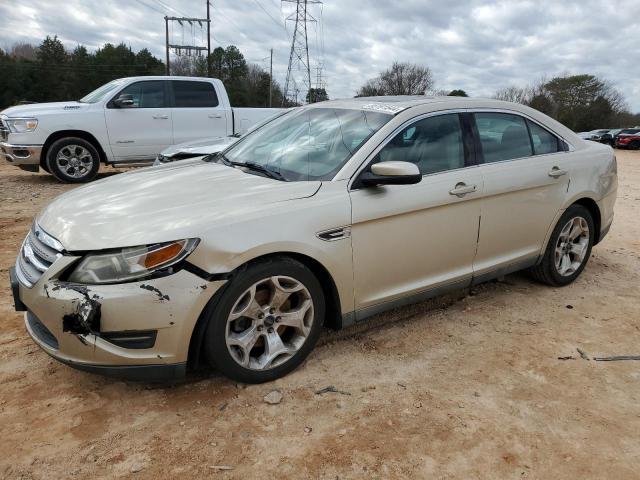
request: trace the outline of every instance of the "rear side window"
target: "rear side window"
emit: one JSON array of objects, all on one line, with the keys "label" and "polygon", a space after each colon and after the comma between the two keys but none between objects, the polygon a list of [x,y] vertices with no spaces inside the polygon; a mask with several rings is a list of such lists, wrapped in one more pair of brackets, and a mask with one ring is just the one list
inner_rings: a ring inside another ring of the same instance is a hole
[{"label": "rear side window", "polygon": [[524,118],[517,115],[498,113],[476,113],[475,118],[484,156],[484,163],[490,163],[497,162],[530,156],[533,154],[531,142]]},{"label": "rear side window", "polygon": [[462,168],[465,166],[465,153],[462,128],[459,114],[445,114],[419,120],[404,129],[393,138],[378,154],[376,161],[402,161],[415,163],[423,175]]},{"label": "rear side window", "polygon": [[219,104],[215,89],[212,83],[195,81],[172,81],[174,96],[174,106],[177,108],[196,108],[215,107]]},{"label": "rear side window", "polygon": [[563,149],[557,137],[537,124],[528,120],[527,121],[532,141],[535,155],[539,155],[553,153],[564,150]]},{"label": "rear side window", "polygon": [[125,95],[131,95],[133,100],[133,104],[130,108],[163,108],[167,107],[165,95],[164,81],[140,81],[132,84],[123,89],[118,96]]}]

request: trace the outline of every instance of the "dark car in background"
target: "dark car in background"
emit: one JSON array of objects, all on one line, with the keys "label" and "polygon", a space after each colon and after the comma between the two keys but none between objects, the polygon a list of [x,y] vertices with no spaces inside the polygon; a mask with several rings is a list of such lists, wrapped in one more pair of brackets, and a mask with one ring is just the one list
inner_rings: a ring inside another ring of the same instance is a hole
[{"label": "dark car in background", "polygon": [[591,135],[589,139],[593,141],[600,142],[603,135],[604,135],[611,131],[610,129],[597,129],[599,130],[594,130],[590,132]]},{"label": "dark car in background", "polygon": [[623,129],[612,129],[601,135],[598,140],[601,143],[609,145],[613,147],[615,142],[615,136],[620,133]]}]

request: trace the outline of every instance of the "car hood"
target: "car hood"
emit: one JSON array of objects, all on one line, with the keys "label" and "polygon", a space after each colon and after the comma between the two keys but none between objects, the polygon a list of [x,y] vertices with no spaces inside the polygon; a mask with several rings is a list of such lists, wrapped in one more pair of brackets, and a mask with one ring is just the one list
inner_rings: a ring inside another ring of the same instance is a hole
[{"label": "car hood", "polygon": [[78,110],[89,107],[89,104],[85,104],[75,101],[67,101],[65,102],[58,102],[40,103],[21,105],[10,107],[0,112],[2,114],[12,117],[16,117],[33,116],[37,114],[74,110]]},{"label": "car hood", "polygon": [[58,197],[40,213],[36,221],[48,233],[59,240],[67,251],[95,250],[149,244],[187,238],[199,237],[209,225],[224,222],[228,223],[273,204],[311,196],[320,189],[321,182],[284,182],[244,172],[238,169],[197,159],[124,173],[70,191]]},{"label": "car hood", "polygon": [[179,154],[207,155],[214,153],[218,153],[237,141],[239,137],[220,137],[216,138],[211,138],[195,141],[187,142],[171,146],[161,152],[161,156],[170,157]]}]

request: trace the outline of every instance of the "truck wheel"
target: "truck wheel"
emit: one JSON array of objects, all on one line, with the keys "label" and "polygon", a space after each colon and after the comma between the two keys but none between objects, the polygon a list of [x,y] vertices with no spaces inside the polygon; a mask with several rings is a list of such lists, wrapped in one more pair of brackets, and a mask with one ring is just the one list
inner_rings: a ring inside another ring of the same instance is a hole
[{"label": "truck wheel", "polygon": [[325,301],[321,285],[311,271],[295,260],[285,257],[278,257],[265,260],[251,265],[234,276],[211,311],[207,312],[208,324],[204,340],[205,351],[212,366],[231,379],[247,383],[260,383],[274,380],[285,375],[300,365],[312,350],[319,336],[325,313]]},{"label": "truck wheel", "polygon": [[72,137],[66,137],[58,140],[53,143],[49,149],[47,154],[46,163],[49,170],[59,181],[66,183],[82,183],[90,181],[97,175],[100,164],[100,157],[96,148],[90,143],[82,138]]}]

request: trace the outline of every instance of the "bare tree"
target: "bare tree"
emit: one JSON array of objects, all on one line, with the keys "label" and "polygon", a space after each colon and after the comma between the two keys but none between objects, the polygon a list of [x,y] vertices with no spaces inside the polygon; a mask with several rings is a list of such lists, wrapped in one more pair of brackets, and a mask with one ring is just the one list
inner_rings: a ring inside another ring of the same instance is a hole
[{"label": "bare tree", "polygon": [[523,88],[515,86],[509,86],[499,90],[494,94],[493,98],[498,100],[517,103],[523,104],[527,104],[529,100],[529,93],[528,88]]},{"label": "bare tree", "polygon": [[409,63],[394,62],[390,68],[380,73],[379,76],[369,80],[359,89],[357,96],[399,95],[423,95],[429,91],[433,90],[434,84],[433,75],[430,69],[427,67]]},{"label": "bare tree", "polygon": [[171,71],[173,75],[188,76],[207,76],[207,64],[206,57],[202,56],[176,56],[171,62]]},{"label": "bare tree", "polygon": [[28,43],[24,42],[18,42],[13,44],[9,51],[9,55],[16,58],[33,61],[37,60],[37,54],[38,48]]}]

